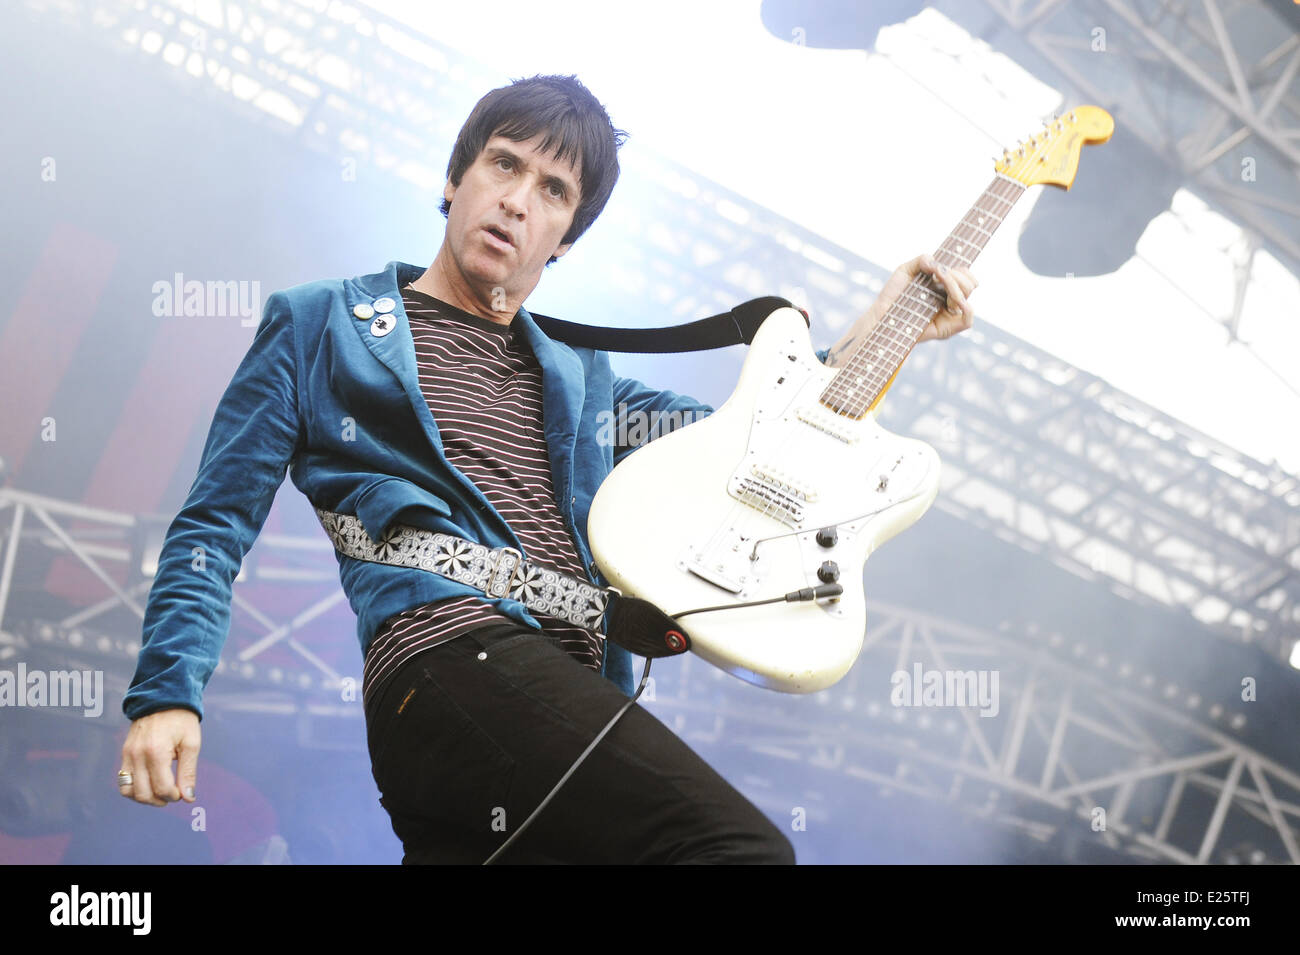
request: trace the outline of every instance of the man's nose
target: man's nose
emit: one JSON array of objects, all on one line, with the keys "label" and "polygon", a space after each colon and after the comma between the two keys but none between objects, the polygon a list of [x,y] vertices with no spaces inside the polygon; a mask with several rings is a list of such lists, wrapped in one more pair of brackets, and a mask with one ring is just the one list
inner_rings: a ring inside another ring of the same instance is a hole
[{"label": "man's nose", "polygon": [[519,217],[525,213],[529,187],[527,177],[523,177],[512,187],[508,188],[502,195],[501,206],[504,212],[511,217]]}]

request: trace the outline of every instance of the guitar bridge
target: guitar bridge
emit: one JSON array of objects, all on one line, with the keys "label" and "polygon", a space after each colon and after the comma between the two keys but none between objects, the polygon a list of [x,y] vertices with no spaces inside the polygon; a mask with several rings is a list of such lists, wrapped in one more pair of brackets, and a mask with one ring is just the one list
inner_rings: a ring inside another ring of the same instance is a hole
[{"label": "guitar bridge", "polygon": [[719,564],[712,567],[707,566],[699,560],[692,560],[687,565],[688,569],[693,573],[716,586],[733,593],[739,594],[743,591],[744,582],[727,575]]},{"label": "guitar bridge", "polygon": [[730,593],[740,595],[751,589],[763,575],[764,561],[751,558],[754,540],[750,535],[740,533],[735,526],[720,530],[685,553],[679,567]]},{"label": "guitar bridge", "polygon": [[769,488],[798,500],[811,503],[817,501],[817,492],[813,487],[798,477],[779,468],[768,465],[753,464],[750,473]]}]

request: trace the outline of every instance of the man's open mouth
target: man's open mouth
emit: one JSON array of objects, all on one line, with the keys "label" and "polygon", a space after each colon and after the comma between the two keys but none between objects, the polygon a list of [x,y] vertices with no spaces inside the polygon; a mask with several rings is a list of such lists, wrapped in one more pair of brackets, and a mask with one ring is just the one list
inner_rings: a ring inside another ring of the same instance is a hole
[{"label": "man's open mouth", "polygon": [[500,230],[495,228],[490,227],[485,230],[486,231],[507,245],[511,245],[513,244],[508,236]]}]

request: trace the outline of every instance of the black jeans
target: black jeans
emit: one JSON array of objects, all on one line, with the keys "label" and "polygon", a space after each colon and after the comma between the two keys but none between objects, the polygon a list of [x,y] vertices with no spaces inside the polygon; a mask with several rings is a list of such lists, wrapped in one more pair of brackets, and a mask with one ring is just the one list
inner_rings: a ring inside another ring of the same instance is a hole
[{"label": "black jeans", "polygon": [[[575,661],[543,634],[522,626],[493,624],[416,655],[396,672],[365,713],[372,769],[384,806],[405,849],[404,863],[482,863],[526,819],[627,698],[611,681]],[[755,807],[639,703],[627,711],[515,844],[498,859],[503,863],[795,863],[791,842]]]}]

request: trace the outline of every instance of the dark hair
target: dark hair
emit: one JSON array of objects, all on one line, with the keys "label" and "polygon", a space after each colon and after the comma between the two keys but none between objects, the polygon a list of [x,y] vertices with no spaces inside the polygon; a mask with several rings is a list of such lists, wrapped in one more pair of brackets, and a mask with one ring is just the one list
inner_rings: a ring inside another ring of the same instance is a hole
[{"label": "dark hair", "polygon": [[[493,136],[500,135],[516,142],[526,141],[544,131],[542,151],[550,150],[556,159],[580,165],[579,185],[580,197],[573,221],[561,244],[572,243],[590,227],[606,204],[620,173],[616,152],[626,139],[628,133],[614,128],[606,110],[575,76],[537,75],[530,78],[513,80],[511,85],[490,91],[478,101],[459,133],[447,168],[447,178],[458,188],[464,174]],[[444,197],[439,211],[448,217],[450,204]],[[558,260],[552,255],[547,266]]]}]

